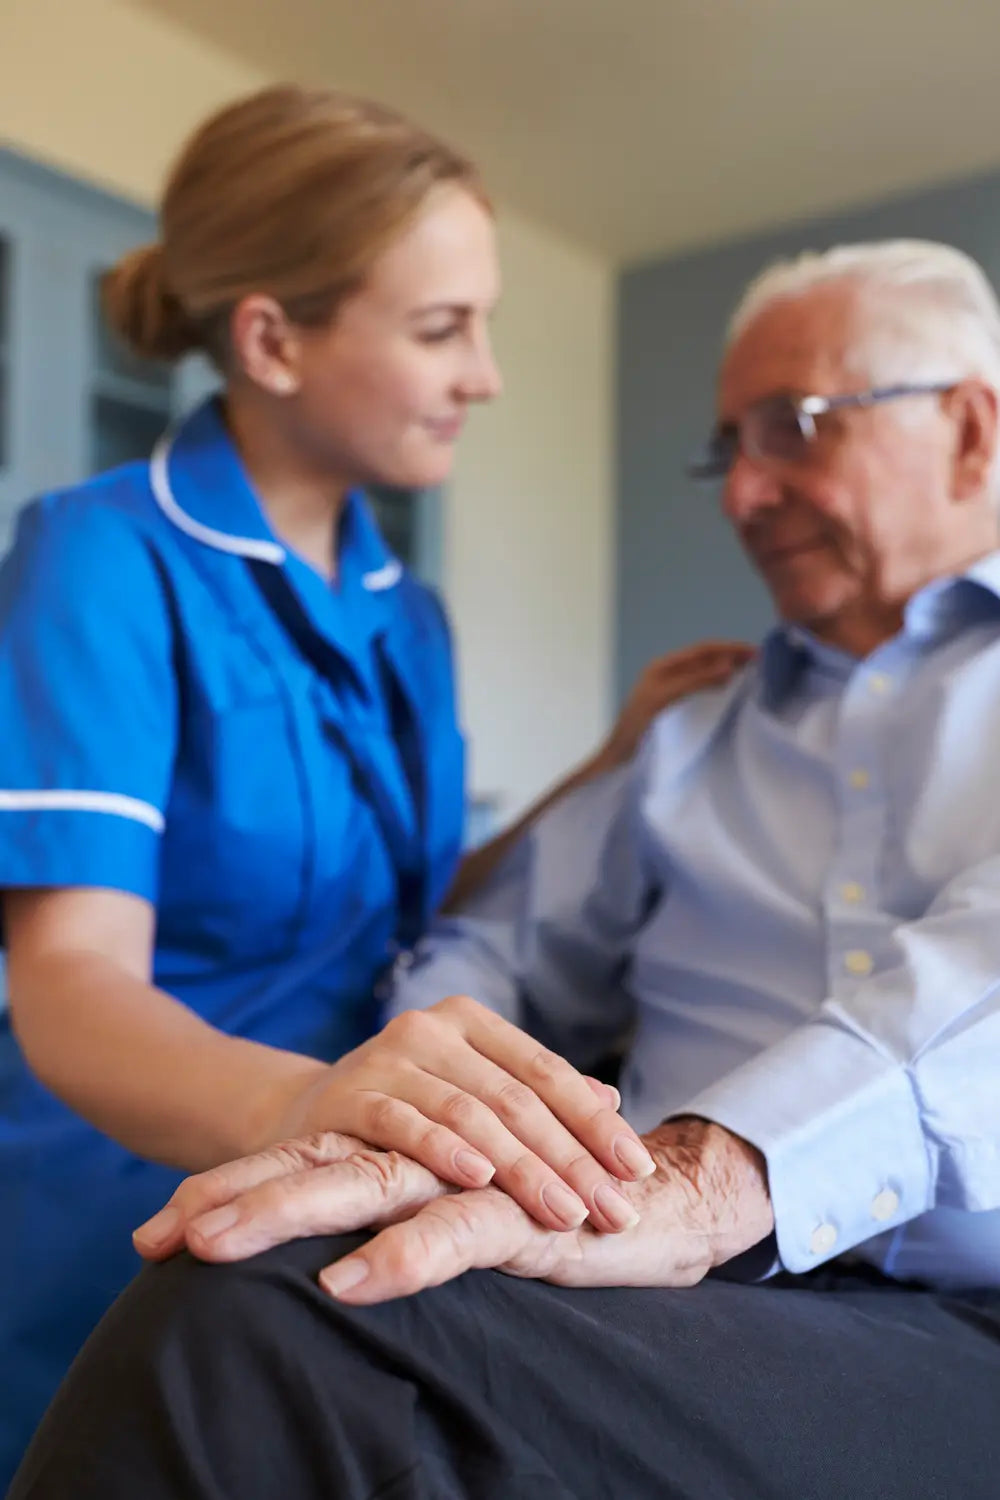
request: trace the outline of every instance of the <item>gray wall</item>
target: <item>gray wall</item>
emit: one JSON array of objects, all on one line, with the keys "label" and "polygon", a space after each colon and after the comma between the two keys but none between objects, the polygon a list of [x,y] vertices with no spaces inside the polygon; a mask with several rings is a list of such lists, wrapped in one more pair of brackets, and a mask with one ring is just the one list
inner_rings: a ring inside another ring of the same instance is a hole
[{"label": "gray wall", "polygon": [[617,673],[619,694],[654,654],[709,635],[759,636],[770,620],[769,602],[719,513],[714,489],[693,484],[684,474],[684,464],[711,426],[715,369],[725,324],[746,282],[774,257],[846,241],[903,236],[946,240],[972,253],[1000,286],[1000,172],[846,214],[841,214],[633,269],[622,276],[619,288],[618,351]]}]

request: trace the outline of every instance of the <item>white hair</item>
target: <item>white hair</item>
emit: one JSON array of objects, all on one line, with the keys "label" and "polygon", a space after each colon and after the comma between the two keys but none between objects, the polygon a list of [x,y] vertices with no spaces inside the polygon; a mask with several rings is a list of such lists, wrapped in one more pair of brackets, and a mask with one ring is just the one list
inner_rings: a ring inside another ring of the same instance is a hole
[{"label": "white hair", "polygon": [[[781,299],[794,299],[836,282],[853,284],[864,298],[862,330],[857,345],[847,351],[847,364],[872,385],[955,382],[977,376],[1000,394],[1000,301],[980,265],[955,247],[930,241],[892,240],[837,246],[823,252],[807,252],[769,266],[750,283],[730,321],[725,342],[727,349],[766,306]],[[996,506],[1000,509],[1000,443],[992,463],[991,488]]]},{"label": "white hair", "polygon": [[749,285],[730,322],[726,341],[729,346],[766,305],[779,299],[797,298],[816,288],[836,282],[854,283],[870,301],[871,317],[854,358],[864,364],[866,374],[882,385],[899,381],[963,379],[975,375],[1000,392],[1000,302],[980,265],[958,249],[929,241],[895,240],[838,246],[823,252],[808,252],[768,267]]}]

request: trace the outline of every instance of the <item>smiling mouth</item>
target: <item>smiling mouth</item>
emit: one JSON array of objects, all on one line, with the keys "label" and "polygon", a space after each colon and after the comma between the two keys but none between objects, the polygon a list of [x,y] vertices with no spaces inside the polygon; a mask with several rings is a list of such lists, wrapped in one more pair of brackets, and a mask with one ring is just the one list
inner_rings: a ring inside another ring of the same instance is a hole
[{"label": "smiling mouth", "polygon": [[429,421],[426,425],[433,436],[443,441],[454,441],[460,434],[464,425],[464,418],[457,417],[438,421]]}]

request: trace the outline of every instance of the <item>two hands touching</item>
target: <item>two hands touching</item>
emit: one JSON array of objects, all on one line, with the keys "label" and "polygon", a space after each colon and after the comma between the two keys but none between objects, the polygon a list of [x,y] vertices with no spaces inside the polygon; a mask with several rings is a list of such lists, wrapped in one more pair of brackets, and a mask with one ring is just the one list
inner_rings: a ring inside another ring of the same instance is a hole
[{"label": "two hands touching", "polygon": [[[135,1233],[135,1246],[146,1259],[163,1260],[185,1247],[205,1261],[237,1261],[294,1238],[367,1229],[379,1231],[367,1245],[328,1268],[321,1279],[330,1294],[359,1304],[409,1294],[478,1267],[570,1285],[690,1286],[715,1267],[759,1242],[774,1227],[763,1160],[754,1148],[716,1125],[696,1119],[671,1120],[641,1139],[620,1117],[618,1091],[586,1076],[512,1025],[467,997],[456,996],[423,1011],[403,1013],[369,1041],[331,1066],[317,1063],[292,1079],[292,1091],[269,1108],[264,1150],[186,1179],[162,1211]],[[659,657],[640,677],[593,766],[595,773],[627,763],[654,716],[691,692],[726,682],[754,653],[739,642],[714,641]]]},{"label": "two hands touching", "polygon": [[[469,1186],[455,1180],[468,1175],[458,1157],[472,1142],[451,1146],[452,1132],[418,1116],[382,1109],[385,1147],[337,1130],[316,1131],[185,1180],[162,1212],[135,1233],[136,1247],[145,1258],[160,1261],[185,1248],[204,1261],[237,1261],[294,1238],[373,1229],[375,1238],[323,1271],[320,1280],[330,1295],[358,1305],[408,1295],[478,1267],[570,1286],[690,1286],[712,1269],[761,1241],[774,1227],[763,1160],[754,1148],[713,1123],[687,1117],[669,1121],[639,1140],[617,1113],[616,1091],[584,1076],[511,1025],[465,997],[454,997],[425,1012],[409,1012],[343,1063],[368,1053],[362,1066],[370,1070],[412,1067],[412,1055],[394,1051],[398,1043],[417,1040],[428,1063],[459,1060],[472,1041],[492,1048],[494,1057],[478,1056],[506,1074],[478,1095],[450,1084],[454,1121],[468,1119],[480,1182]],[[571,1222],[548,1208],[553,1184],[578,1200]],[[610,1190],[627,1210],[623,1216],[601,1210],[602,1188]],[[495,1160],[478,1125],[485,1122],[501,1147]],[[389,1144],[395,1126],[405,1147]]]}]

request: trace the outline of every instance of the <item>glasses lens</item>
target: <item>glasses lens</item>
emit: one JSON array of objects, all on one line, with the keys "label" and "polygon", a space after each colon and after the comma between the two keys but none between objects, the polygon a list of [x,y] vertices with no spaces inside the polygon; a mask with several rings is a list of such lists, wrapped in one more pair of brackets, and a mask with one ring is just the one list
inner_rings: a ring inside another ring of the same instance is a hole
[{"label": "glasses lens", "polygon": [[786,461],[795,461],[802,458],[809,443],[810,433],[804,424],[809,418],[803,418],[792,396],[778,395],[760,402],[743,414],[742,435],[745,450],[753,457]]}]

